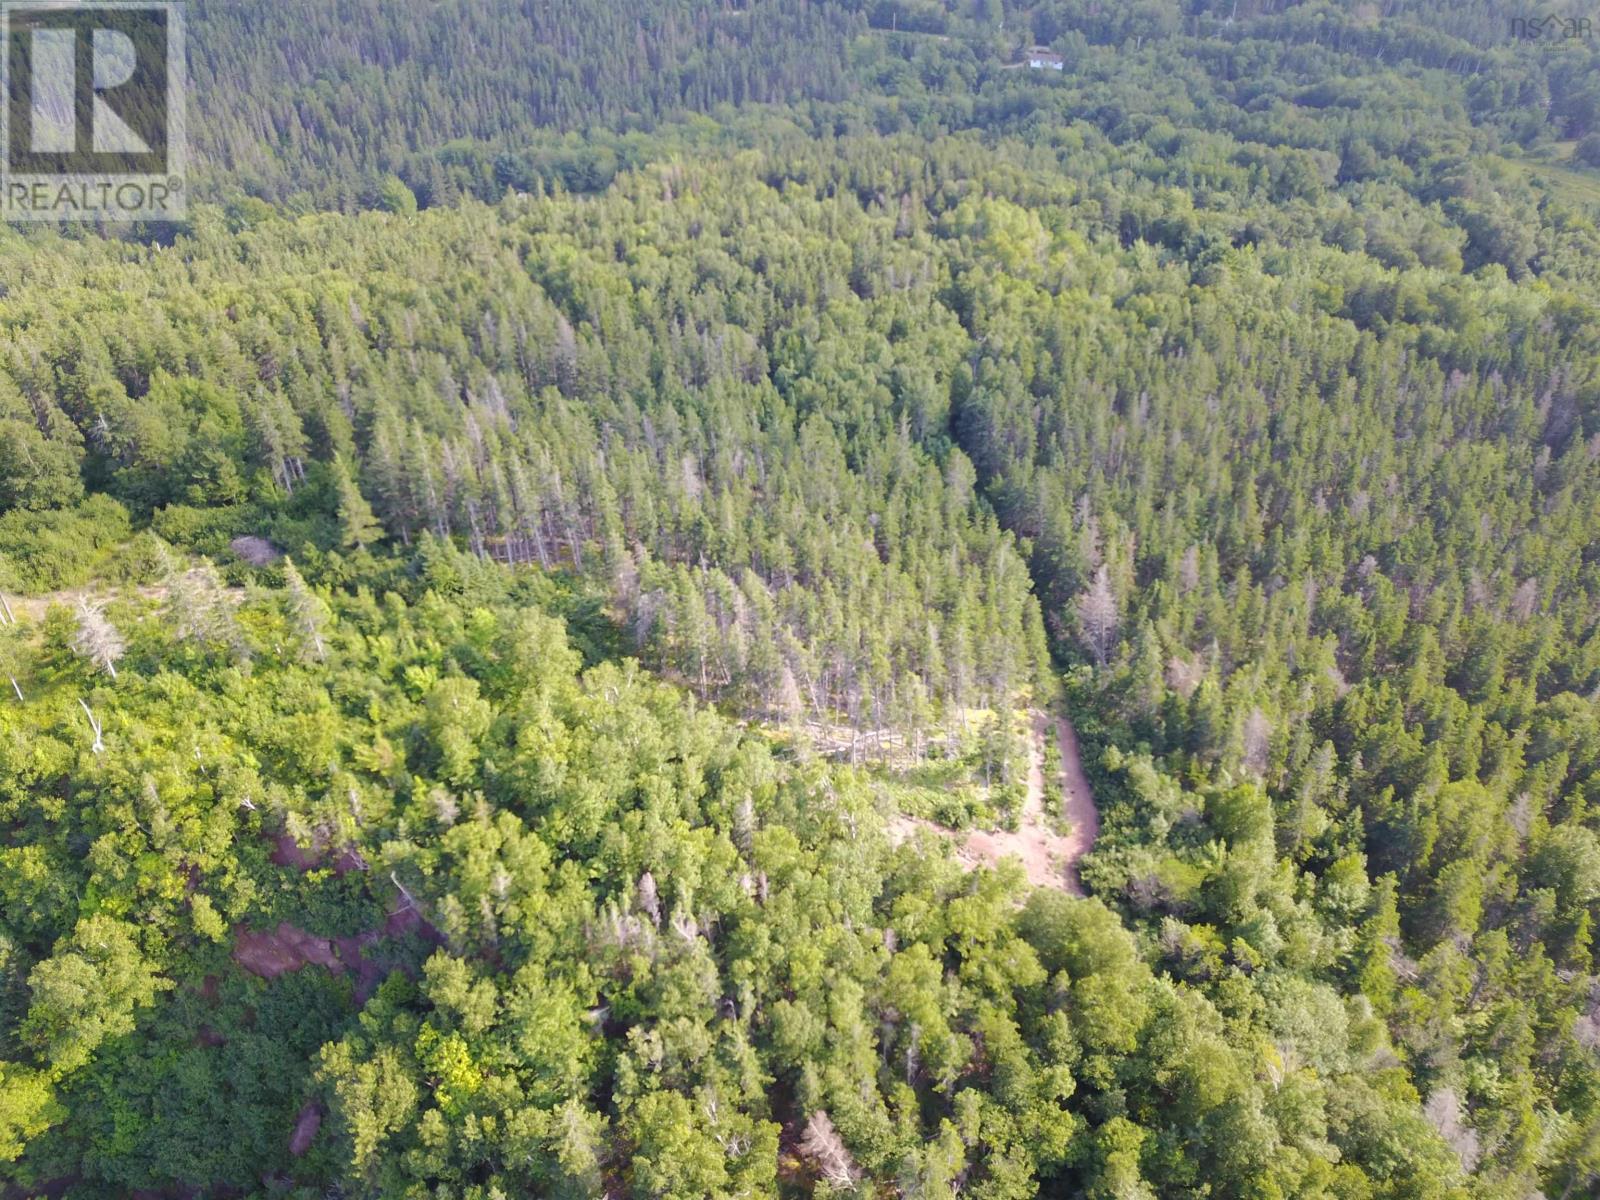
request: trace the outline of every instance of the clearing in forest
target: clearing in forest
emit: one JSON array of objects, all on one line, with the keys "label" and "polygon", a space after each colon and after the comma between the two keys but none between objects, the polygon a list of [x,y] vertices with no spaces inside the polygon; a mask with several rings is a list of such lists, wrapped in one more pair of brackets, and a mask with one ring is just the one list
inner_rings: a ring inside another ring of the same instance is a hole
[{"label": "clearing in forest", "polygon": [[[917,828],[928,829],[957,840],[957,857],[969,867],[993,866],[1009,856],[1019,858],[1030,885],[1057,888],[1078,896],[1083,894],[1076,863],[1093,845],[1099,829],[1098,815],[1083,767],[1075,731],[1067,719],[1035,711],[1030,716],[1029,762],[1026,794],[1016,831],[972,831],[964,835],[921,818],[899,815],[890,821],[890,836],[897,844],[907,839]],[[1060,834],[1046,809],[1045,744],[1053,722],[1059,753],[1060,771],[1055,781],[1061,794],[1068,831]]]}]

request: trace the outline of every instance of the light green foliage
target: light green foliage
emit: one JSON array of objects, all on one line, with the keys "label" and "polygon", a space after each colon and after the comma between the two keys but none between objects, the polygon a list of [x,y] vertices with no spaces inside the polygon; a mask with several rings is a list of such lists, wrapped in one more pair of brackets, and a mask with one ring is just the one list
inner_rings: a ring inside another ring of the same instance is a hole
[{"label": "light green foliage", "polygon": [[363,549],[381,538],[382,530],[371,508],[342,458],[336,458],[333,465],[333,477],[336,493],[341,545],[349,549]]},{"label": "light green foliage", "polygon": [[0,1162],[13,1162],[20,1156],[28,1141],[66,1114],[55,1104],[47,1073],[33,1070],[25,1065],[0,1062]]},{"label": "light green foliage", "polygon": [[[1,636],[0,782],[0,1155],[8,1181],[87,1196],[263,1190],[382,1197],[885,1195],[1213,1200],[1503,1200],[1592,1194],[1600,1171],[1599,728],[1600,247],[1589,164],[1600,108],[1597,48],[1508,39],[1500,6],[1173,3],[518,4],[354,3],[194,6],[201,193],[172,238],[0,234],[0,591],[30,598]],[[935,835],[892,846],[884,820],[898,800],[949,822],[1003,823],[1026,792],[1016,711],[1055,700],[1062,669],[1102,824],[1079,874],[1094,897],[1027,891],[1016,869],[967,872]],[[1007,69],[1035,41],[1063,54],[1064,72]],[[291,555],[252,568],[232,548],[245,536]],[[323,1115],[304,1155],[288,1149],[300,1113]],[[79,702],[105,727],[96,754]]]},{"label": "light green foliage", "polygon": [[88,916],[79,921],[70,938],[59,943],[53,955],[37,964],[27,977],[32,1002],[18,1032],[21,1042],[35,1051],[41,1062],[58,1075],[70,1073],[85,1064],[103,1040],[133,1032],[135,1010],[153,1003],[159,990],[172,985],[156,976],[153,964],[141,953],[132,926],[105,916]]}]

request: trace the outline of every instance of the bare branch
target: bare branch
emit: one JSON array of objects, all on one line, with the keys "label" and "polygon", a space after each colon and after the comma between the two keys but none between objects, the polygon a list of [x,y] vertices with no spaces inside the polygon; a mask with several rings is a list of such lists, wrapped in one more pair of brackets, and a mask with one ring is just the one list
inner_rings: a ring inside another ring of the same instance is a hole
[{"label": "bare branch", "polygon": [[1077,617],[1081,635],[1099,667],[1105,667],[1115,643],[1115,635],[1119,620],[1118,603],[1110,582],[1106,565],[1100,565],[1090,586],[1076,601]]},{"label": "bare branch", "polygon": [[800,1151],[815,1163],[822,1178],[835,1188],[853,1189],[859,1178],[859,1174],[843,1141],[836,1131],[826,1111],[818,1109],[809,1119],[799,1144]]},{"label": "bare branch", "polygon": [[81,697],[78,702],[85,713],[95,737],[92,749],[96,755],[103,753],[104,749],[102,726],[86,702]]},{"label": "bare branch", "polygon": [[79,598],[78,631],[73,643],[75,651],[113,679],[117,678],[116,663],[125,652],[125,644],[120,633],[104,616],[98,607],[90,603],[87,598]]}]

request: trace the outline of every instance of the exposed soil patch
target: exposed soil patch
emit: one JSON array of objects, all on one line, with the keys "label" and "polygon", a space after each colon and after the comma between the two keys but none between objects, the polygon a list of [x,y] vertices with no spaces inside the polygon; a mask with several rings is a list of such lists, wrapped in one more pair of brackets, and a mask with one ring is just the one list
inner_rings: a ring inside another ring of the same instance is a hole
[{"label": "exposed soil patch", "polygon": [[380,940],[414,934],[431,947],[445,944],[442,934],[412,906],[407,904],[388,915],[381,928],[333,938],[320,937],[283,921],[275,931],[237,931],[232,958],[244,969],[268,980],[311,965],[322,966],[334,974],[353,972],[355,979],[355,997],[358,1004],[365,1004],[395,965],[369,953]]},{"label": "exposed soil patch", "polygon": [[1070,825],[1061,852],[1071,871],[1074,892],[1081,895],[1082,888],[1077,871],[1078,861],[1091,850],[1099,834],[1100,824],[1098,812],[1082,763],[1078,741],[1071,723],[1062,716],[1055,721],[1061,767],[1059,779],[1065,817]]},{"label": "exposed soil patch", "polygon": [[[0,624],[7,623],[7,614],[19,623],[24,619],[34,624],[42,621],[52,606],[59,605],[75,611],[83,599],[95,605],[109,604],[120,599],[138,598],[147,601],[165,601],[171,591],[165,583],[110,589],[90,587],[79,587],[33,596],[21,596],[10,593],[0,593]],[[221,594],[230,602],[237,604],[246,598],[246,589],[239,587],[224,587]]]},{"label": "exposed soil patch", "polygon": [[305,1103],[299,1113],[288,1146],[289,1155],[297,1158],[302,1156],[310,1149],[320,1128],[323,1116],[321,1108],[314,1101]]},{"label": "exposed soil patch", "polygon": [[[968,867],[994,866],[1007,857],[1019,858],[1030,885],[1056,888],[1075,895],[1083,894],[1076,863],[1092,846],[1099,830],[1098,816],[1083,768],[1075,732],[1065,718],[1052,719],[1037,711],[1031,717],[1028,776],[1025,799],[1016,831],[975,831],[962,835],[926,820],[900,815],[890,821],[890,835],[896,844],[909,838],[916,829],[932,830],[957,841],[956,857]],[[1047,790],[1044,772],[1044,743],[1053,722],[1061,766],[1053,787]],[[1066,834],[1057,833],[1046,809],[1047,795],[1062,797],[1063,812],[1071,827]]]},{"label": "exposed soil patch", "polygon": [[270,566],[283,556],[281,550],[268,539],[253,534],[234,538],[229,547],[237,557],[249,565],[257,567]]},{"label": "exposed soil patch", "polygon": [[31,622],[40,622],[52,606],[58,604],[72,610],[76,609],[80,601],[86,599],[93,603],[107,602],[121,595],[134,595],[147,600],[163,600],[169,595],[166,585],[151,585],[115,592],[107,592],[90,588],[77,588],[31,597],[21,597],[7,593],[5,597],[5,610],[19,621],[26,619]]},{"label": "exposed soil patch", "polygon": [[426,942],[432,945],[441,946],[445,943],[443,936],[412,904],[406,904],[389,914],[383,927],[383,936],[396,937],[415,932]]},{"label": "exposed soil patch", "polygon": [[272,838],[274,846],[269,859],[276,865],[294,868],[304,872],[315,868],[320,858],[320,850],[303,848],[288,833],[281,833]]},{"label": "exposed soil patch", "polygon": [[[294,868],[306,872],[321,866],[327,855],[328,847],[326,837],[319,833],[314,835],[311,847],[302,847],[289,833],[280,833],[272,836],[273,845],[270,860],[277,865]],[[341,877],[351,871],[365,871],[369,866],[357,847],[345,845],[334,854],[331,864],[335,873]]]},{"label": "exposed soil patch", "polygon": [[274,932],[243,931],[236,936],[233,957],[245,969],[263,978],[272,979],[308,965],[320,965],[337,974],[346,969],[329,940],[309,933],[283,921]]}]

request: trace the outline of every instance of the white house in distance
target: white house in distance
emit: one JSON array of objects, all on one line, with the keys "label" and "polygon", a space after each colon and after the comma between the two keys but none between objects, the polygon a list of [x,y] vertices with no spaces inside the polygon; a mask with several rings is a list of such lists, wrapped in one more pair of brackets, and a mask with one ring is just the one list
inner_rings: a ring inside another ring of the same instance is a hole
[{"label": "white house in distance", "polygon": [[1063,56],[1044,47],[1034,46],[1027,51],[1026,58],[1026,65],[1031,69],[1049,69],[1059,71],[1064,70],[1064,61]]}]

